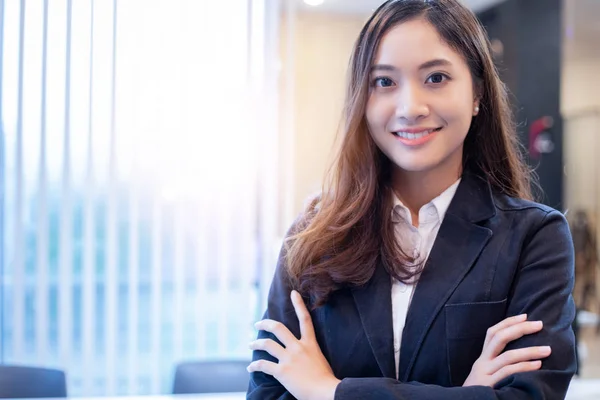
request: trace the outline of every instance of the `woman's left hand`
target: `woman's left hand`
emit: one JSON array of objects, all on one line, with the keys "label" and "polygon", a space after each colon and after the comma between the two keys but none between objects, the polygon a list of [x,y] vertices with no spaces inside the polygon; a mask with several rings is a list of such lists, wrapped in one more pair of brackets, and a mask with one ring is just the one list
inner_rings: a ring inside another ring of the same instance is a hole
[{"label": "woman's left hand", "polygon": [[299,341],[283,323],[268,319],[260,321],[255,324],[255,328],[273,333],[285,348],[272,339],[261,339],[251,342],[250,346],[251,350],[263,350],[278,359],[278,363],[262,360],[253,361],[246,369],[250,372],[262,372],[273,376],[295,397],[300,400],[334,400],[335,391],[340,381],[334,375],[317,342],[315,333],[310,314],[298,292],[292,290],[291,299],[300,324],[301,337]]}]

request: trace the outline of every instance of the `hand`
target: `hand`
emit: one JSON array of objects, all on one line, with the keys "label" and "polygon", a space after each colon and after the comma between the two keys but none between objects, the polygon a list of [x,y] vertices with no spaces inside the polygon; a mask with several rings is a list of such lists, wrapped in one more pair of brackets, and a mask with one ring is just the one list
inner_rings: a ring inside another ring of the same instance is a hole
[{"label": "hand", "polygon": [[516,373],[538,370],[542,364],[540,359],[548,357],[551,352],[550,346],[531,347],[512,350],[500,354],[508,343],[529,334],[535,333],[541,330],[543,326],[542,321],[526,321],[527,315],[524,314],[508,318],[488,329],[481,356],[474,364],[470,373],[463,386],[470,386],[479,385],[492,387],[501,380]]},{"label": "hand", "polygon": [[337,386],[340,381],[334,375],[317,342],[310,314],[298,292],[292,290],[291,297],[300,325],[301,337],[299,341],[282,323],[268,319],[260,321],[255,324],[257,329],[273,333],[285,348],[272,339],[260,339],[250,343],[250,349],[255,350],[263,350],[278,359],[278,363],[262,360],[253,361],[247,368],[248,372],[255,372],[259,371],[273,376],[295,397],[300,400],[333,400]]}]

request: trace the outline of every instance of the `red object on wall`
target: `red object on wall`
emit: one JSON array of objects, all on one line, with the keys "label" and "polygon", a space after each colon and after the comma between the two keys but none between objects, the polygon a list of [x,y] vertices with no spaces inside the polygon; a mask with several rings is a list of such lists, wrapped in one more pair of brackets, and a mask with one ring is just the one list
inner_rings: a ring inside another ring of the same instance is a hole
[{"label": "red object on wall", "polygon": [[531,123],[529,131],[529,153],[531,158],[538,160],[542,153],[550,152],[554,147],[551,142],[549,144],[550,139],[543,140],[541,135],[548,132],[553,127],[553,118],[548,115],[538,119]]}]

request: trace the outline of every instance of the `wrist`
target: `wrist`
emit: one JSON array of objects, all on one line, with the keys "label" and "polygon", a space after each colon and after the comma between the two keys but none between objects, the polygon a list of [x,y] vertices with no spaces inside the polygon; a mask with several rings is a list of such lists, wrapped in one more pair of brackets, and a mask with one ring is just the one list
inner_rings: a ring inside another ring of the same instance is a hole
[{"label": "wrist", "polygon": [[327,390],[324,399],[330,400],[334,400],[337,387],[341,381],[342,380],[336,379],[338,378],[333,377],[331,381],[327,386]]}]

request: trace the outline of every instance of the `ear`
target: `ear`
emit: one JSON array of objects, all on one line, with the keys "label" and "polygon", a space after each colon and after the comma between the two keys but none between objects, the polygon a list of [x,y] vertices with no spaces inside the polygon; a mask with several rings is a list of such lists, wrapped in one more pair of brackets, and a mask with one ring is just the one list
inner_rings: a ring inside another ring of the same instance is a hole
[{"label": "ear", "polygon": [[475,99],[473,103],[473,116],[477,116],[480,110],[480,104],[479,99]]},{"label": "ear", "polygon": [[473,109],[473,116],[475,116],[479,113],[480,109],[480,102],[483,95],[483,87],[482,82],[475,82],[474,86],[474,90]]}]

